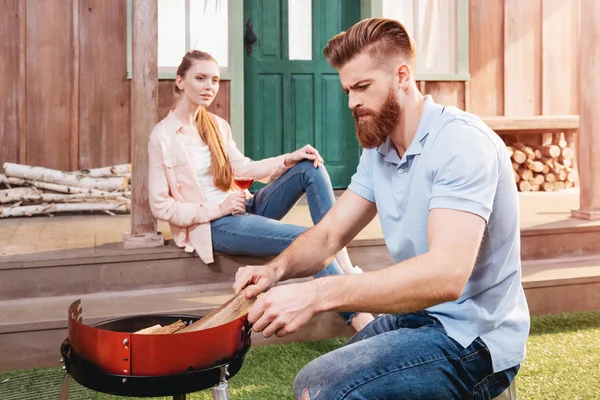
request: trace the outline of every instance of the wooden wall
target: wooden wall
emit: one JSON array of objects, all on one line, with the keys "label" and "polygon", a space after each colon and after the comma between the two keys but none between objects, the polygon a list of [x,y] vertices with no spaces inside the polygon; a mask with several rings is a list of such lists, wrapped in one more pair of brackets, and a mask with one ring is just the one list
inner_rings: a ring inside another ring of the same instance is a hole
[{"label": "wooden wall", "polygon": [[446,84],[443,91],[445,97],[481,116],[492,116],[496,115],[521,116],[563,114],[579,114],[579,0],[469,0],[469,70],[471,78],[465,89],[457,88],[457,84]]},{"label": "wooden wall", "polygon": [[[0,166],[4,161],[18,162],[68,170],[103,166],[130,161],[130,87],[126,69],[126,0],[0,0],[0,6],[0,147]],[[483,116],[504,115],[577,114],[579,91],[578,62],[579,0],[470,0],[469,21],[470,82],[419,82],[422,91],[434,95],[437,102],[454,105]],[[229,82],[224,82],[211,110],[229,120]],[[172,81],[161,81],[159,85],[159,117],[164,116],[172,104]]]},{"label": "wooden wall", "polygon": [[[0,111],[0,165],[6,161],[23,163],[67,170],[105,166],[130,161],[130,82],[127,78],[126,25],[126,0],[0,0],[0,7]],[[223,82],[211,110],[229,120],[229,82]],[[159,88],[159,117],[164,116],[172,103],[172,81],[163,81]]]}]

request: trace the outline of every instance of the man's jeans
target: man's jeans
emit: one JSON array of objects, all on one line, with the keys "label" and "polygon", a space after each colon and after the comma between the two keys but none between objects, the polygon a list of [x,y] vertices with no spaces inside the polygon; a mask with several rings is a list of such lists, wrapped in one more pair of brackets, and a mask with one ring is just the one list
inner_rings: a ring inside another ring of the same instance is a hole
[{"label": "man's jeans", "polygon": [[[324,165],[316,169],[311,161],[301,161],[292,167],[277,179],[255,193],[246,203],[247,214],[226,216],[211,222],[212,241],[214,250],[228,254],[237,255],[264,256],[274,256],[279,254],[289,246],[297,237],[308,229],[307,227],[283,223],[278,221],[285,216],[305,192],[313,224],[317,224],[334,205],[335,198],[330,179]],[[325,269],[314,275],[315,278],[344,273],[335,258]],[[348,323],[355,313],[340,313]]]},{"label": "man's jeans", "polygon": [[493,374],[490,354],[484,343],[478,338],[466,349],[449,337],[438,320],[424,312],[406,314],[381,315],[356,335],[343,347],[324,355],[309,363],[299,372],[294,385],[294,395],[301,400],[304,389],[308,389],[309,399],[334,400],[378,400],[382,399],[399,400],[492,399],[500,394],[508,387],[519,370],[519,366]]}]

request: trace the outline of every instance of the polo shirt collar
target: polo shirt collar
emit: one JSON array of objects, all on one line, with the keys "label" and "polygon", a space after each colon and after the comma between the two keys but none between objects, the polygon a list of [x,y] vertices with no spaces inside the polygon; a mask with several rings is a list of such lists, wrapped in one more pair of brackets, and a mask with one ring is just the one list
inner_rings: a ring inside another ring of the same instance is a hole
[{"label": "polo shirt collar", "polygon": [[423,148],[427,137],[430,131],[431,125],[437,116],[443,113],[445,109],[445,107],[434,102],[433,98],[429,95],[426,94],[422,113],[418,127],[415,136],[401,160],[399,158],[394,145],[390,138],[388,137],[385,142],[378,147],[377,151],[384,156],[384,161],[388,162],[399,163],[406,159],[408,156],[421,154]]}]

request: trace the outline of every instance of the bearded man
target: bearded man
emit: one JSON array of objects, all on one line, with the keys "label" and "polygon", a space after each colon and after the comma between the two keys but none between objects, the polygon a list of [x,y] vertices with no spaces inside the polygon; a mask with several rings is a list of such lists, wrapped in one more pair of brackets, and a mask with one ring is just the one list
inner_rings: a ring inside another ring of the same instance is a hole
[{"label": "bearded man", "polygon": [[[246,288],[248,297],[264,292],[247,315],[255,330],[267,337],[295,332],[317,314],[328,310],[372,312],[380,315],[341,348],[321,356],[304,367],[295,379],[294,392],[297,399],[488,399],[498,396],[511,384],[523,360],[531,320],[521,282],[520,238],[518,197],[510,159],[504,142],[477,117],[456,108],[436,104],[433,99],[420,93],[414,80],[415,46],[402,24],[394,20],[375,18],[362,21],[331,39],[323,54],[338,72],[355,119],[358,139],[364,150],[351,184],[324,219],[295,240],[282,254],[265,266],[246,266],[237,272],[234,292]],[[275,286],[280,280],[315,275],[378,214],[387,247],[395,263],[387,268],[355,275],[325,277],[303,283]]]}]

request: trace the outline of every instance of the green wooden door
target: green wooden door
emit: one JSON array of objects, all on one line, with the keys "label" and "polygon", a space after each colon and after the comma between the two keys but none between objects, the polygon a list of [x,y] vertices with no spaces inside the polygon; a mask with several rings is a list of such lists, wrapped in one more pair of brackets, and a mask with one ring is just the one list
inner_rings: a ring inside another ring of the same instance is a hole
[{"label": "green wooden door", "polygon": [[346,188],[358,162],[360,152],[355,136],[353,119],[347,105],[347,97],[342,89],[337,72],[329,66],[322,52],[331,37],[349,27],[360,19],[360,0],[311,0],[268,0],[244,0],[244,23],[250,20],[256,39],[249,55],[245,46],[244,64],[245,154],[256,160],[293,151],[306,144],[314,145],[323,157],[335,188]]}]

